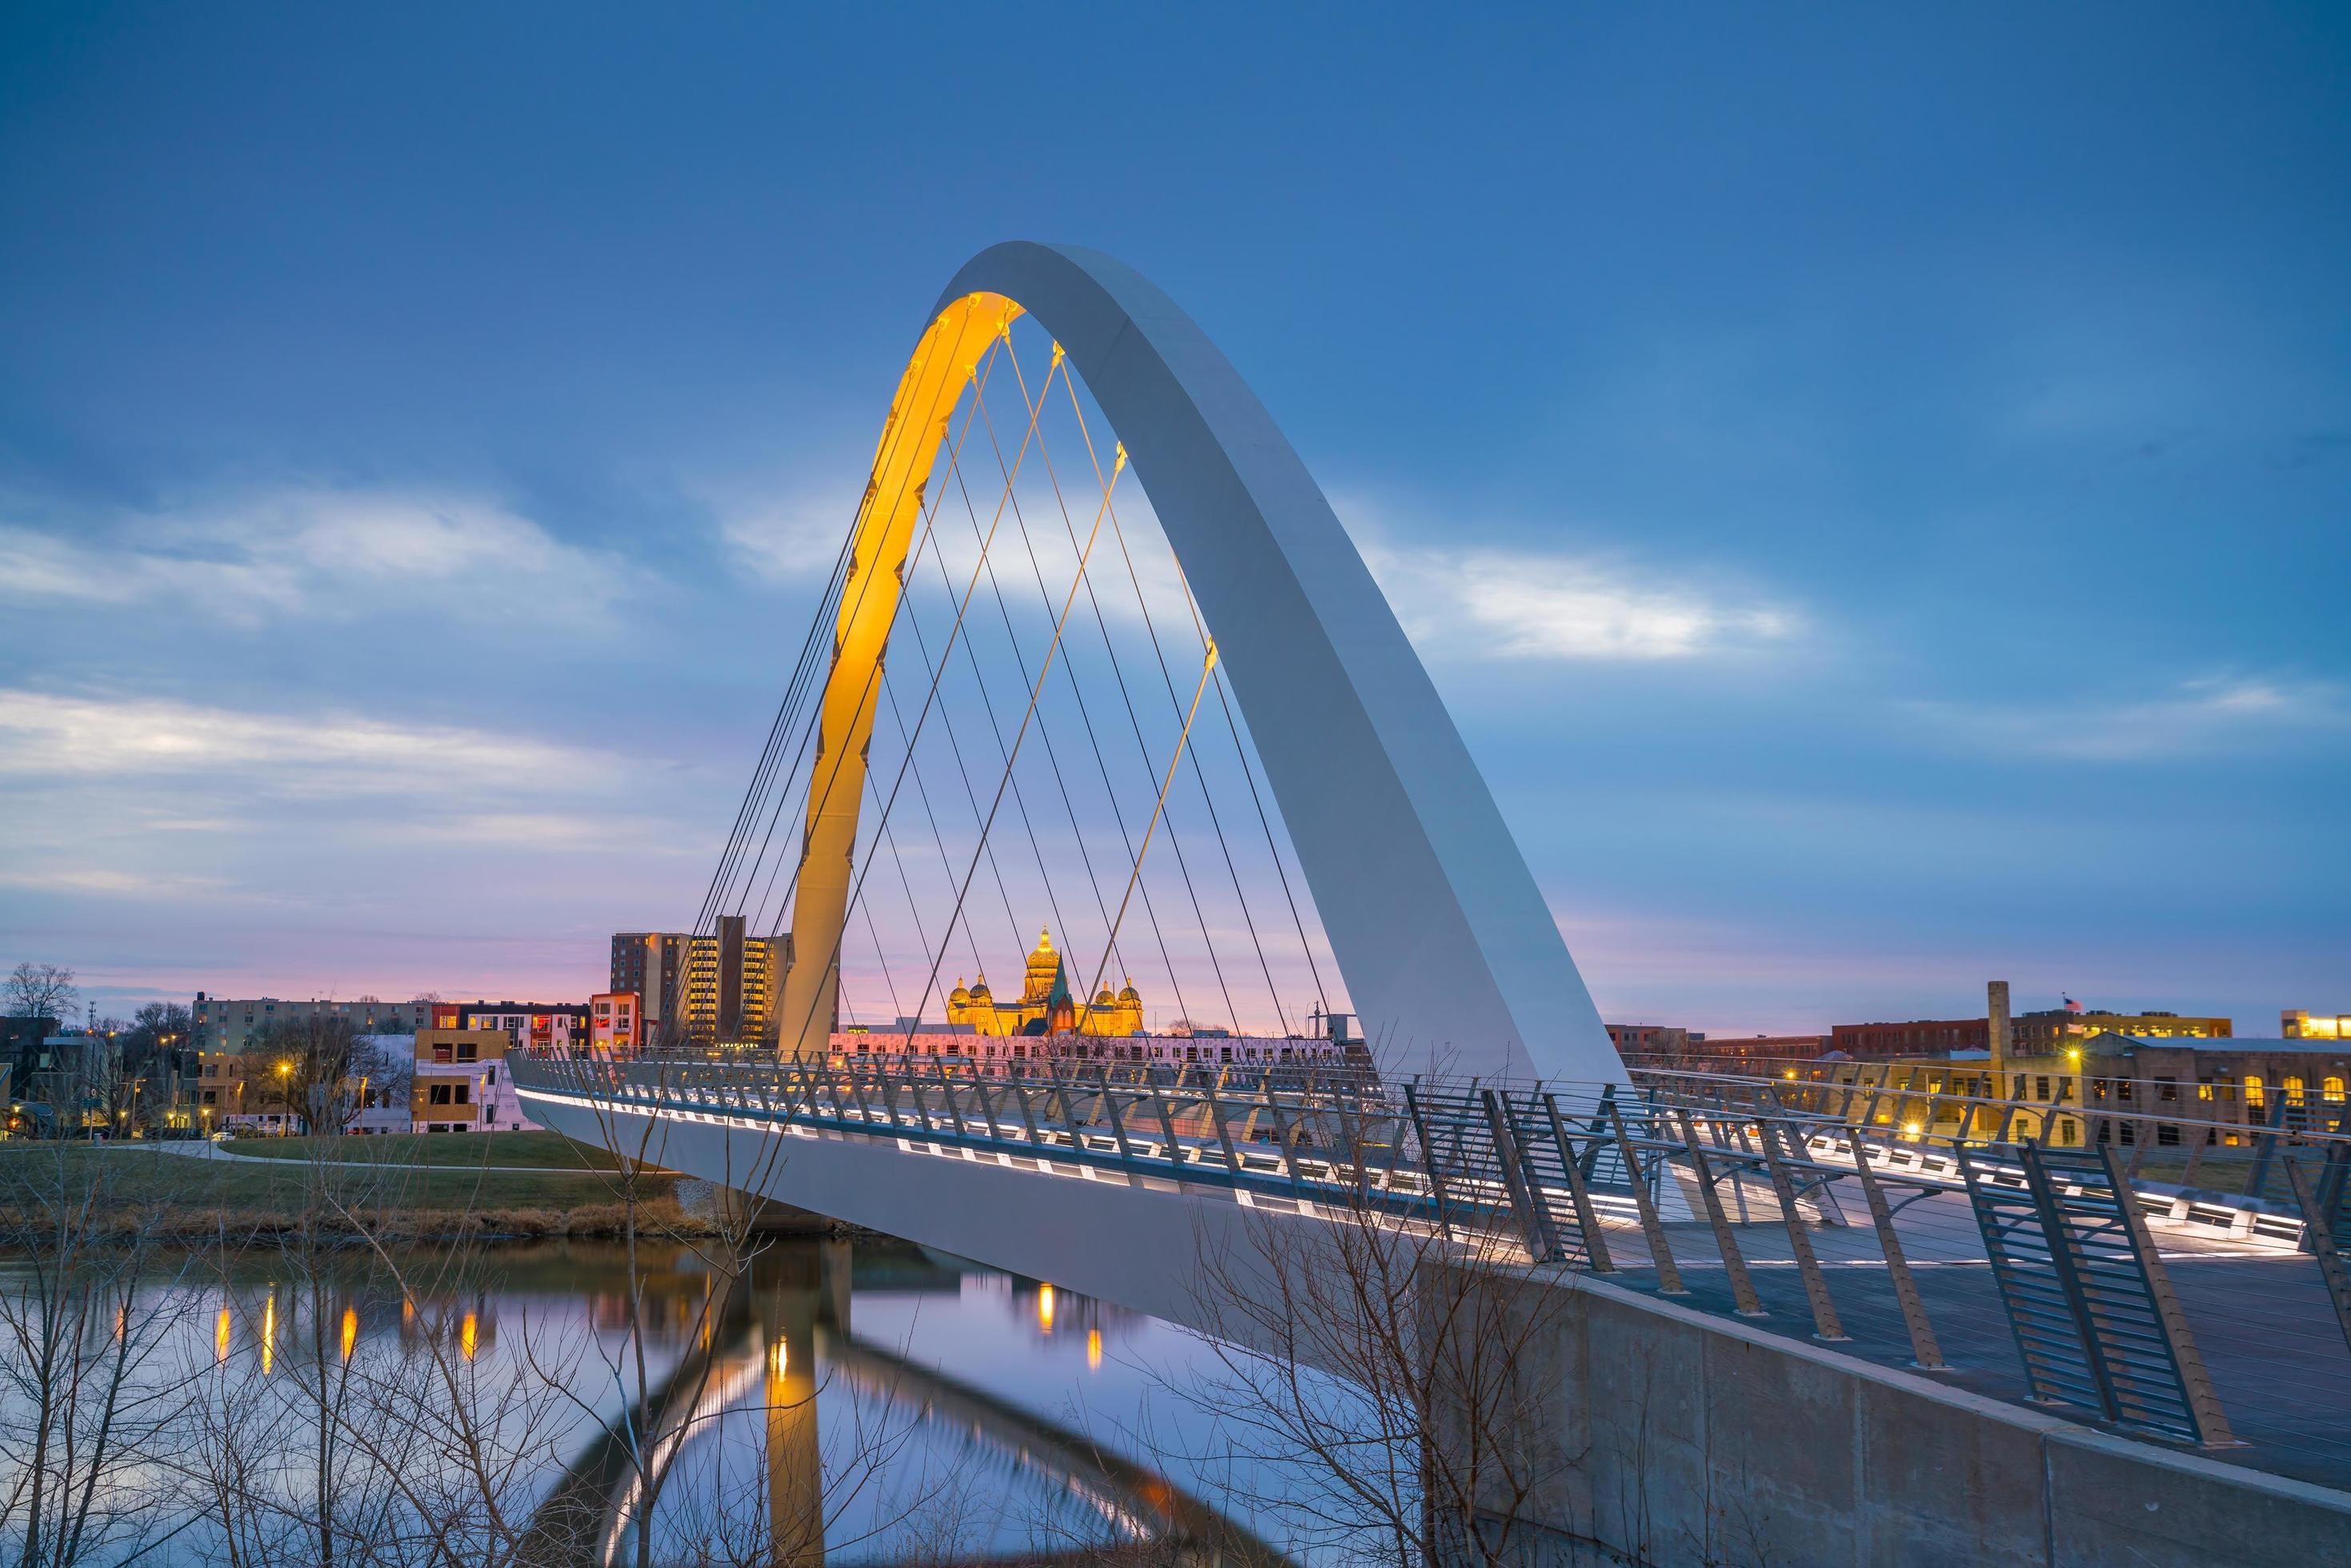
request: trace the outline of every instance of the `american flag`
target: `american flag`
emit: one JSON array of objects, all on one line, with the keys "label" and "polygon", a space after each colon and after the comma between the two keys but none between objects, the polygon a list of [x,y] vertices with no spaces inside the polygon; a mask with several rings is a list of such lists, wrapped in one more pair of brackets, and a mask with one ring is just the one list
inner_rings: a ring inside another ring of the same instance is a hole
[{"label": "american flag", "polygon": [[2069,1012],[2078,1014],[2083,1012],[2083,1004],[2069,997],[2063,997],[2064,1009]]}]

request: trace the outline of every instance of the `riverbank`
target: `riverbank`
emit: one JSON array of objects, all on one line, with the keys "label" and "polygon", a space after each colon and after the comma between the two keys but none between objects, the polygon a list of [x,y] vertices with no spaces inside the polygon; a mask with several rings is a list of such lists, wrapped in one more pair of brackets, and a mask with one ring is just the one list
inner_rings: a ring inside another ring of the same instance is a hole
[{"label": "riverbank", "polygon": [[[632,1218],[619,1171],[422,1164],[414,1156],[426,1150],[397,1148],[347,1160],[293,1157],[216,1158],[164,1145],[19,1144],[0,1147],[0,1228],[21,1234],[54,1227],[43,1216],[88,1204],[110,1231],[175,1241],[276,1236],[305,1228],[396,1241],[608,1239],[625,1234]],[[670,1172],[646,1172],[634,1178],[636,1229],[698,1238],[716,1232],[711,1220],[680,1199],[684,1179]],[[330,1145],[383,1145],[392,1139],[321,1139]]]},{"label": "riverbank", "polygon": [[261,1137],[230,1138],[211,1147],[239,1158],[434,1168],[563,1170],[580,1174],[621,1169],[622,1161],[606,1148],[576,1143],[560,1133],[548,1131],[433,1135]]}]

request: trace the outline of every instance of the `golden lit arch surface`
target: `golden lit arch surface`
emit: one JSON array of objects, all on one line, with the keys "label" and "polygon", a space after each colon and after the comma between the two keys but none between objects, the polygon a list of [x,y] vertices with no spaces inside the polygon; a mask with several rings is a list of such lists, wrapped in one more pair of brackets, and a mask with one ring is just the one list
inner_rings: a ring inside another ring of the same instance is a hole
[{"label": "golden lit arch surface", "polygon": [[823,693],[794,918],[793,951],[821,961],[794,961],[785,976],[780,1018],[798,1036],[780,1041],[783,1051],[822,1051],[832,1023],[841,939],[853,877],[852,859],[886,644],[904,594],[903,570],[948,422],[988,345],[1008,332],[1020,307],[998,295],[973,294],[946,303],[923,334],[893,395],[857,514],[836,621],[833,658]]}]

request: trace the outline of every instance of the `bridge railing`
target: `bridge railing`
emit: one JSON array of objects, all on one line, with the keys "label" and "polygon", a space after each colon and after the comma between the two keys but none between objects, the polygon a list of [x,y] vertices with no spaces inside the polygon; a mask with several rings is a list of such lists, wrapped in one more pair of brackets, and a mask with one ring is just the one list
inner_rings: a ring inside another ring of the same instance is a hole
[{"label": "bridge railing", "polygon": [[856,1056],[792,1061],[701,1054],[608,1060],[526,1058],[514,1070],[527,1096],[794,1136],[890,1139],[907,1154],[990,1158],[1040,1173],[1202,1192],[1322,1219],[1405,1224],[1540,1268],[1575,1270],[2128,1432],[2339,1484],[2351,1478],[2351,1287],[2341,1250],[2351,1238],[2351,1131],[2341,1102],[2280,1095],[2258,1128],[2092,1097],[2075,1138],[1970,1078],[1834,1081],[1636,1069],[1630,1085],[1401,1078],[1332,1063],[1255,1067]]}]

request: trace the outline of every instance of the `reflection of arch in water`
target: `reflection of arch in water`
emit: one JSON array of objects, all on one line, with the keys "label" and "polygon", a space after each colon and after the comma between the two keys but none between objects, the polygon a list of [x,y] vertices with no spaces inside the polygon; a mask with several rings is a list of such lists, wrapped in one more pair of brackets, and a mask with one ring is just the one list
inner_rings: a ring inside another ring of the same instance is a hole
[{"label": "reflection of arch in water", "polygon": [[[647,1397],[606,1425],[541,1501],[520,1559],[527,1563],[612,1563],[636,1519],[643,1484],[630,1459],[630,1431],[638,1430],[656,1478],[665,1476],[693,1440],[729,1410],[763,1407],[767,1417],[769,1511],[777,1525],[776,1563],[818,1564],[824,1553],[813,1369],[820,1363],[850,1390],[890,1404],[913,1407],[1018,1471],[1036,1475],[1110,1526],[1125,1545],[1147,1543],[1199,1550],[1207,1560],[1274,1568],[1286,1559],[1207,1505],[1146,1469],[1106,1452],[1081,1435],[937,1370],[851,1337],[839,1324],[843,1290],[786,1287],[775,1293],[778,1333],[758,1322],[751,1283],[738,1277],[714,1307],[710,1332]],[[1029,1550],[1021,1562],[1046,1561]]]}]

